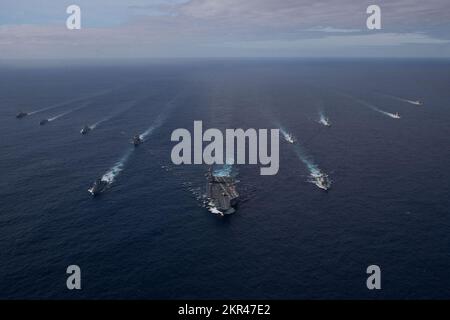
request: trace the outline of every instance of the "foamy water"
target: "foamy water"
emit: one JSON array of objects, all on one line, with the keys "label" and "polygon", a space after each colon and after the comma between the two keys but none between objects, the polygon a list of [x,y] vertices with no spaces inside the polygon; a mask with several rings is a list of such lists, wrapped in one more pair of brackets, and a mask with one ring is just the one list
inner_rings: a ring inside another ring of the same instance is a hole
[{"label": "foamy water", "polygon": [[118,175],[122,172],[131,155],[134,150],[134,148],[130,148],[118,162],[103,175],[101,179],[109,184],[112,184],[115,180]]},{"label": "foamy water", "polygon": [[384,115],[394,119],[398,119],[401,117],[397,115],[383,110],[365,101],[352,97],[347,95],[347,97],[349,97],[355,101],[377,112]]}]

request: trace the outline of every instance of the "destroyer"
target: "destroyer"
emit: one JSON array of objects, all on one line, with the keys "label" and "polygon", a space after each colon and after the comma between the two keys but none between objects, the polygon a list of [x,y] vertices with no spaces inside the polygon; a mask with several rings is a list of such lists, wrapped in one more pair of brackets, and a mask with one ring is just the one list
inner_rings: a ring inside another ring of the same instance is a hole
[{"label": "destroyer", "polygon": [[90,189],[88,189],[88,191],[91,195],[96,196],[105,191],[108,185],[108,182],[103,180],[99,178],[99,179],[96,180]]},{"label": "destroyer", "polygon": [[237,205],[239,196],[235,186],[236,182],[234,177],[230,175],[224,176],[215,175],[210,168],[207,174],[207,196],[209,200],[209,206],[211,211],[218,214],[223,215],[233,214]]},{"label": "destroyer", "polygon": [[29,115],[28,113],[24,112],[20,111],[22,112],[17,113],[16,117],[17,119],[21,119]]},{"label": "destroyer", "polygon": [[135,135],[132,140],[131,143],[136,147],[144,142],[143,141],[143,140],[140,135]]},{"label": "destroyer", "polygon": [[318,122],[326,127],[331,127],[331,123],[329,119],[327,118],[322,118],[319,120],[320,121]]},{"label": "destroyer", "polygon": [[329,177],[325,173],[321,173],[313,177],[312,183],[313,183],[318,187],[323,190],[328,191],[331,187],[331,181]]},{"label": "destroyer", "polygon": [[80,133],[83,135],[86,135],[87,134],[92,130],[91,127],[87,126],[85,126],[81,129]]},{"label": "destroyer", "polygon": [[295,144],[296,141],[294,136],[292,134],[288,133],[283,133],[284,136],[286,141],[292,144]]}]

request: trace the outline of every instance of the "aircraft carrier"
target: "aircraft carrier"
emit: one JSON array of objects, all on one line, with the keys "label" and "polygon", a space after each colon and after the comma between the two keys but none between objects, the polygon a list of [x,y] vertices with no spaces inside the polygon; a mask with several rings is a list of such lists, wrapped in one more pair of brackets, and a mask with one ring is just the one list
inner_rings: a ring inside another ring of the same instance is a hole
[{"label": "aircraft carrier", "polygon": [[211,203],[210,205],[215,207],[216,210],[220,211],[221,214],[231,214],[235,212],[235,208],[237,204],[239,196],[235,186],[236,182],[234,177],[230,176],[220,176],[214,175],[210,167],[207,175],[207,196]]}]

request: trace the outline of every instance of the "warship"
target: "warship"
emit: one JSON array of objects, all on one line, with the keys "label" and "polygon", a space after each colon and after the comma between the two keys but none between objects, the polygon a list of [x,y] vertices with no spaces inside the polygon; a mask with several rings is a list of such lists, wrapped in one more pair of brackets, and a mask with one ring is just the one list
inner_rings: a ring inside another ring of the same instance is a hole
[{"label": "warship", "polygon": [[91,127],[87,126],[85,126],[81,129],[80,133],[83,135],[86,135],[87,134],[92,130]]},{"label": "warship", "polygon": [[136,147],[141,144],[143,143],[143,139],[139,136],[141,135],[135,135],[132,140],[131,143]]},{"label": "warship", "polygon": [[17,113],[16,118],[19,119],[23,118],[29,115],[28,113],[24,112],[20,111],[22,112]]},{"label": "warship", "polygon": [[236,183],[235,178],[230,175],[226,176],[221,176],[215,175],[210,168],[207,174],[207,196],[209,200],[209,205],[213,212],[223,215],[233,214],[237,205],[239,195],[236,189],[235,185]]},{"label": "warship", "polygon": [[321,173],[318,175],[314,176],[314,178],[312,181],[316,186],[323,190],[328,191],[331,187],[331,181],[329,177],[325,173]]},{"label": "warship", "polygon": [[288,133],[284,133],[283,131],[283,135],[285,139],[288,143],[294,144],[296,143],[296,139],[295,138],[292,134]]},{"label": "warship", "polygon": [[88,192],[91,193],[92,196],[96,196],[105,191],[108,185],[108,182],[99,178],[99,179],[96,180],[90,189],[88,189]]},{"label": "warship", "polygon": [[321,118],[319,121],[319,123],[325,126],[326,127],[331,127],[331,123],[329,119],[330,118]]}]

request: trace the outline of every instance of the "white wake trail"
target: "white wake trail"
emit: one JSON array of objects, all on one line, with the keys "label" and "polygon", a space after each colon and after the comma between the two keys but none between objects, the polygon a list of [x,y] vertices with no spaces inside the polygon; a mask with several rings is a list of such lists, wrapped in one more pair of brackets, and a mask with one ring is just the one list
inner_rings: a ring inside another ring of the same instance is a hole
[{"label": "white wake trail", "polygon": [[108,121],[117,116],[126,112],[131,109],[131,108],[137,104],[137,100],[134,101],[130,103],[123,109],[113,113],[106,117],[89,126],[90,129],[93,130],[101,124]]},{"label": "white wake trail", "polygon": [[101,180],[107,182],[108,184],[112,184],[117,176],[122,172],[132,153],[134,149],[130,148],[119,161],[115,163],[113,167],[112,167],[102,176]]},{"label": "white wake trail", "polygon": [[[285,128],[281,125],[277,125],[285,138],[285,140],[293,144],[294,151],[298,158],[306,167],[309,172],[309,177],[308,182],[312,183],[320,188],[328,190],[331,185],[331,181],[326,173],[319,168],[318,164],[314,160],[302,147],[298,142],[297,139],[287,132]],[[327,184],[325,187],[323,183],[319,183],[319,179],[327,178]]]},{"label": "white wake trail", "polygon": [[145,139],[149,136],[157,129],[161,127],[166,120],[168,116],[174,105],[174,101],[175,101],[177,97],[175,97],[175,98],[168,102],[167,106],[163,112],[157,116],[157,117],[153,123],[146,131],[139,135],[140,138],[145,141]]},{"label": "white wake trail", "polygon": [[365,101],[346,94],[342,94],[342,93],[340,94],[363,105],[379,113],[394,119],[400,119],[400,117],[398,113],[396,114],[385,111]]},{"label": "white wake trail", "polygon": [[50,122],[58,119],[64,116],[81,109],[85,108],[90,105],[90,102],[86,102],[81,105],[81,106],[67,111],[50,118],[48,118],[49,123]]},{"label": "white wake trail", "polygon": [[94,98],[107,93],[111,91],[113,89],[109,89],[107,90],[103,90],[92,95],[85,97],[80,98],[76,98],[59,103],[51,105],[47,107],[37,110],[28,113],[28,115],[31,115],[46,111],[65,106],[66,105],[85,100]]},{"label": "white wake trail", "polygon": [[328,117],[327,118],[323,110],[320,110],[319,113],[319,119],[318,123],[328,127],[332,125],[331,124]]},{"label": "white wake trail", "polygon": [[323,174],[322,170],[319,167],[309,155],[302,149],[300,145],[297,144],[294,148],[294,150],[297,156],[306,166],[309,172],[311,177],[315,178]]},{"label": "white wake trail", "polygon": [[113,118],[116,115],[111,115],[107,117],[101,120],[100,120],[93,124],[88,127],[92,130],[93,130],[98,126],[103,123]]},{"label": "white wake trail", "polygon": [[398,101],[404,102],[407,103],[418,106],[424,105],[423,104],[421,101],[417,100],[416,101],[407,99],[400,97],[395,96],[386,94],[381,94],[380,92],[380,95],[394,99]]},{"label": "white wake trail", "polygon": [[[111,185],[124,169],[133,152],[137,149],[133,147],[127,150],[120,160],[115,163],[113,167],[112,167],[102,176],[101,180],[106,182]],[[174,100],[171,100],[168,104],[170,107],[163,111],[163,113],[159,115],[153,124],[144,133],[139,136],[143,139],[151,134],[164,123],[168,115],[168,112],[171,108]]]},{"label": "white wake trail", "polygon": [[287,131],[283,126],[279,125],[277,125],[282,135],[282,136],[285,140],[287,142],[292,144],[296,142],[296,141],[295,137],[291,134],[287,132]]}]

